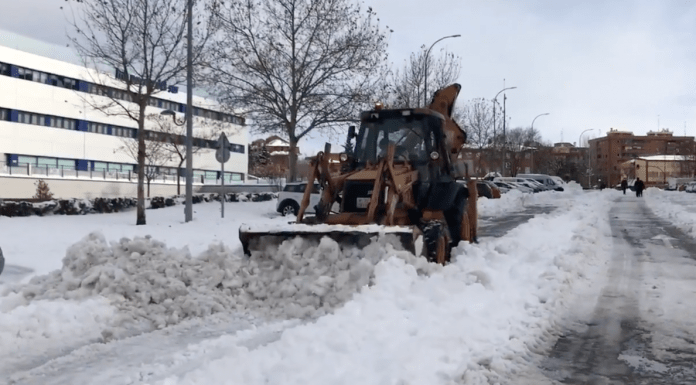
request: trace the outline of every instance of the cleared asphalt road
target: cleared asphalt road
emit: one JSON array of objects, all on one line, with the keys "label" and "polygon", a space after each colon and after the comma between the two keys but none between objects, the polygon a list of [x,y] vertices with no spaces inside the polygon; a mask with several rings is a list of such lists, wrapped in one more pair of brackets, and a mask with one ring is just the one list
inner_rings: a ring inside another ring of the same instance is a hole
[{"label": "cleared asphalt road", "polygon": [[[694,240],[654,215],[642,198],[626,195],[616,200],[609,214],[614,243],[607,281],[594,308],[585,303],[578,306],[590,309],[589,314],[581,314],[568,321],[565,330],[542,364],[542,370],[553,383],[570,384],[696,384],[696,347],[694,340],[693,320],[685,317],[666,301],[684,301],[686,306],[696,306],[696,278],[680,272],[691,271],[696,264],[696,244]],[[679,281],[684,293],[680,296],[666,290],[667,283]]]}]

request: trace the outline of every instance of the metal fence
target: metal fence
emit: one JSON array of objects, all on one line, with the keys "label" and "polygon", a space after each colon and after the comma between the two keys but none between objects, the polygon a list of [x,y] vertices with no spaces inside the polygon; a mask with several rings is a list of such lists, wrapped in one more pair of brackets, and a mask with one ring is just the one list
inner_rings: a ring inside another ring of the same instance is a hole
[{"label": "metal fence", "polygon": [[[69,167],[60,167],[36,166],[29,164],[17,166],[10,165],[5,162],[0,162],[0,175],[41,177],[56,178],[81,179],[107,180],[120,181],[129,181],[136,182],[138,178],[138,174],[134,172],[130,171],[86,170],[79,170]],[[152,183],[170,183],[177,184],[177,177],[183,185],[186,181],[186,177],[167,174],[157,174],[149,181]],[[212,185],[221,184],[220,178],[216,179],[206,179],[204,175],[194,176],[193,184],[210,184]],[[226,184],[231,183],[227,180]]]}]

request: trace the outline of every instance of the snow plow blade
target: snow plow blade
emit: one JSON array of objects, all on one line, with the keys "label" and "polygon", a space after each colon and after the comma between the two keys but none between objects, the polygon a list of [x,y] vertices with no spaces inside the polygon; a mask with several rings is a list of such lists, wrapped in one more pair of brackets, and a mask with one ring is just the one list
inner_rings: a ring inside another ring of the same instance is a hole
[{"label": "snow plow blade", "polygon": [[349,246],[361,249],[370,244],[375,237],[384,236],[393,236],[400,243],[403,248],[415,254],[415,242],[416,236],[412,227],[397,226],[363,225],[356,226],[346,225],[332,225],[320,224],[316,225],[302,224],[294,224],[270,229],[268,225],[262,226],[251,226],[243,224],[239,230],[239,236],[245,255],[250,256],[252,251],[262,251],[271,246],[279,246],[283,241],[299,237],[318,242],[326,236],[335,241],[343,248]]}]

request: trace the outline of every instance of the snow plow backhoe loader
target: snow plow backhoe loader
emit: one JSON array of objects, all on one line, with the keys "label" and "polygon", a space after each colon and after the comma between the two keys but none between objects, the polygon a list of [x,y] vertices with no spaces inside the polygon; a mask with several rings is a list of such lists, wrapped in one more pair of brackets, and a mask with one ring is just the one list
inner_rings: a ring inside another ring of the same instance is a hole
[{"label": "snow plow backhoe loader", "polygon": [[[451,248],[463,240],[472,242],[476,240],[476,205],[477,189],[474,181],[468,178],[466,165],[459,155],[467,135],[452,119],[452,109],[460,88],[460,84],[454,84],[436,91],[429,108],[379,109],[361,112],[359,132],[352,126],[348,134],[350,139],[357,138],[352,154],[344,153],[339,154],[340,168],[331,161],[329,145],[311,161],[307,185],[295,223],[278,228],[241,226],[239,233],[245,254],[250,255],[254,252],[293,237],[314,238],[330,237],[343,246],[364,247],[376,236],[391,236],[406,249],[415,253],[416,237],[422,236],[422,253],[429,261],[444,264],[449,261]],[[321,185],[321,198],[314,208],[315,216],[305,215],[315,181]]]}]

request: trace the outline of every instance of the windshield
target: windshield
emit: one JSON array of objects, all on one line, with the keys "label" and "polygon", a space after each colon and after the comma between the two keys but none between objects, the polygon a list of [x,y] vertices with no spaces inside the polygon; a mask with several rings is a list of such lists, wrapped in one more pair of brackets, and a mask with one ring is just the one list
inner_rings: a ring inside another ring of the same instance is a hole
[{"label": "windshield", "polygon": [[[373,163],[386,156],[389,143],[395,144],[395,161],[425,162],[429,159],[429,155],[437,145],[434,129],[440,122],[438,118],[433,116],[413,115],[404,116],[401,111],[394,111],[385,117],[363,121],[360,134],[355,153],[357,162],[364,163],[368,161]],[[382,116],[386,112],[380,112]]]}]

